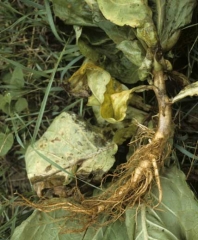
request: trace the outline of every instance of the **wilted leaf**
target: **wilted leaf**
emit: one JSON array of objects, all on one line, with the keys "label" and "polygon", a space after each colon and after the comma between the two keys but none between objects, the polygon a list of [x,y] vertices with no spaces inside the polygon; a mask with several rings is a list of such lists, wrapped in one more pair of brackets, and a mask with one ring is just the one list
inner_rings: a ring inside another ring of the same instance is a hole
[{"label": "wilted leaf", "polygon": [[[139,124],[143,124],[148,116],[148,113],[135,108],[130,106],[128,106],[125,119],[124,120],[120,122],[112,123],[112,124],[106,121],[101,116],[99,103],[97,106],[98,101],[97,103],[93,104],[92,106],[95,117],[99,126],[102,130],[102,132],[103,132],[109,136],[113,135],[113,142],[119,145],[123,144],[127,139],[129,139],[136,134],[138,126],[137,125],[137,121]],[[133,103],[134,101],[135,103],[137,95],[136,97],[135,93],[131,99],[133,99]],[[150,109],[148,105],[147,107],[149,108],[144,110],[148,111],[148,109]]]},{"label": "wilted leaf", "polygon": [[[127,102],[130,96],[131,92],[132,91],[128,90],[122,91],[127,88],[125,87],[117,81],[111,78],[110,74],[101,68],[96,68],[98,69],[93,69],[87,73],[88,83],[89,87],[93,94],[95,99],[97,99],[97,100],[101,106],[100,110],[102,118],[109,122],[114,123],[118,121],[122,121],[124,118],[126,114],[127,106]],[[91,101],[87,102],[90,107],[93,102],[93,98],[91,98],[92,102]]]},{"label": "wilted leaf", "polygon": [[90,95],[90,93],[87,81],[87,72],[89,69],[89,68],[91,69],[95,67],[95,64],[93,67],[93,64],[88,62],[88,63],[85,62],[70,78],[69,80],[64,82],[65,85],[69,92],[73,95],[77,97],[89,97]]},{"label": "wilted leaf", "polygon": [[174,103],[188,96],[197,96],[198,94],[198,82],[197,82],[190,84],[181,91],[172,99],[172,103]]},{"label": "wilted leaf", "polygon": [[[107,86],[106,90],[104,94],[104,100],[102,104],[101,105],[100,111],[102,118],[111,123],[116,123],[122,121],[128,114],[128,120],[131,120],[135,118],[139,118],[142,120],[145,116],[145,112],[138,110],[140,109],[144,109],[142,110],[148,111],[149,105],[143,107],[142,98],[133,93],[137,90],[137,88],[133,88],[129,90],[118,82],[113,79],[111,79]],[[137,107],[137,111],[135,108],[129,107],[128,106],[128,102],[130,99],[130,104],[135,107]],[[142,90],[140,91],[145,91],[144,86],[142,86]]]},{"label": "wilted leaf", "polygon": [[70,92],[74,95],[84,96],[88,97],[92,93],[97,101],[101,104],[104,100],[104,94],[106,90],[106,86],[109,82],[111,79],[111,77],[109,73],[103,69],[97,66],[93,63],[89,61],[90,62],[85,62],[80,68],[80,69],[73,74],[66,84],[69,86]]},{"label": "wilted leaf", "polygon": [[7,134],[1,133],[0,134],[0,156],[5,156],[7,153],[11,148],[13,144],[14,138],[12,133]]},{"label": "wilted leaf", "polygon": [[110,74],[108,72],[97,66],[93,63],[84,61],[86,62],[81,66],[79,70],[74,73],[70,79],[66,82],[65,82],[68,86],[70,90],[70,94],[71,93],[76,96],[87,97],[91,95],[90,89],[91,90],[93,94],[101,104],[104,100],[104,93],[106,90],[106,86],[110,80],[111,78]]},{"label": "wilted leaf", "polygon": [[26,99],[24,98],[19,98],[15,104],[15,108],[16,112],[20,113],[21,112],[26,109],[27,109],[28,105],[28,103]]},{"label": "wilted leaf", "polygon": [[[91,126],[86,126],[85,122],[78,119],[76,115],[72,114],[72,115],[64,112],[57,117],[56,118],[41,138],[34,145],[29,147],[25,155],[26,167],[28,177],[35,187],[39,196],[41,196],[42,189],[47,188],[52,188],[56,186],[67,185],[72,181],[75,172],[81,176],[89,177],[90,173],[94,175],[93,180],[101,180],[103,174],[109,170],[114,163],[114,155],[117,150],[117,145],[105,140],[102,135],[94,131]],[[81,165],[79,169],[77,169],[77,165]]]},{"label": "wilted leaf", "polygon": [[190,84],[190,82],[188,78],[188,77],[181,73],[176,71],[172,71],[169,73],[169,77],[177,83],[183,88]]},{"label": "wilted leaf", "polygon": [[[108,44],[104,44],[104,43],[100,46],[92,46],[92,45],[85,42],[84,40],[80,39],[78,43],[79,48],[82,54],[87,58],[94,62],[100,63],[100,66],[110,73],[112,77],[116,77],[115,78],[120,80],[125,83],[131,84],[136,83],[139,79],[138,72],[138,67],[131,62],[121,51],[117,49],[115,44],[110,43]],[[89,34],[95,34],[91,32],[93,31],[89,31]],[[87,39],[89,39],[88,36]]]},{"label": "wilted leaf", "polygon": [[[129,97],[129,93],[126,97],[127,92],[122,93],[124,86],[115,80],[111,78],[110,74],[106,71],[92,63],[88,61],[88,63],[83,64],[79,70],[73,74],[73,75],[69,80],[70,92],[76,95],[78,94],[82,96],[82,92],[85,88],[88,93],[88,86],[91,91],[94,97],[91,97],[91,101],[87,104],[92,107],[94,103],[101,105],[101,116],[106,120],[112,122],[120,121],[124,118],[126,110],[126,103]],[[114,118],[115,116],[115,120],[111,120]],[[115,93],[120,93],[116,95]]]},{"label": "wilted leaf", "polygon": [[107,90],[105,93],[105,97],[104,101],[101,106],[101,116],[106,120],[109,122],[114,123],[120,121],[121,121],[125,118],[126,114],[127,107],[127,103],[129,99],[131,94],[131,90],[127,90],[120,92],[111,94],[111,90],[109,86],[108,85]]},{"label": "wilted leaf", "polygon": [[78,71],[74,73],[68,81],[70,92],[76,96],[85,96],[89,91],[92,92],[92,96],[89,97],[88,104],[90,106],[100,106],[100,113],[102,118],[111,123],[115,123],[121,121],[125,118],[128,104],[127,105],[128,100],[132,97],[131,93],[135,90],[127,90],[127,87],[122,84],[111,77],[111,76],[108,72],[92,63],[93,62],[85,62]]},{"label": "wilted leaf", "polygon": [[[120,145],[123,144],[127,140],[132,138],[137,132],[137,128],[138,128],[136,120],[140,124],[144,124],[143,123],[146,118],[147,114],[134,108],[129,107],[128,110],[129,113],[131,110],[131,116],[132,114],[135,119],[135,120],[133,119],[126,119],[126,123],[124,119],[123,121],[118,123],[111,127],[116,130],[114,130],[114,135],[113,140],[116,144]],[[125,117],[127,118],[127,116]]]},{"label": "wilted leaf", "polygon": [[108,84],[111,80],[111,75],[106,71],[101,68],[97,67],[90,69],[90,71],[88,71],[87,76],[88,85],[91,91],[94,96],[99,102],[101,105],[104,101],[104,94],[106,91],[107,86]]},{"label": "wilted leaf", "polygon": [[[27,239],[27,236],[32,236],[33,239],[41,239],[41,231],[42,233],[42,240],[49,239],[49,236],[53,235],[55,239],[74,240],[72,239],[95,240],[113,240],[117,239],[134,240],[157,239],[179,240],[184,239],[193,240],[197,238],[198,232],[198,203],[195,199],[193,194],[186,183],[184,174],[174,166],[171,168],[165,168],[160,178],[163,192],[163,198],[161,203],[158,207],[154,208],[142,203],[137,210],[137,208],[127,209],[125,219],[125,221],[118,220],[114,223],[104,227],[96,228],[90,227],[86,232],[71,234],[60,234],[60,231],[64,230],[64,227],[68,230],[70,227],[78,229],[80,224],[69,222],[64,226],[65,222],[63,216],[67,214],[63,210],[55,211],[51,213],[43,213],[36,211],[23,223],[18,227],[17,227],[11,240],[23,240]],[[154,201],[158,202],[158,191],[157,186],[153,187],[151,195]],[[151,199],[149,201],[151,204]]]}]

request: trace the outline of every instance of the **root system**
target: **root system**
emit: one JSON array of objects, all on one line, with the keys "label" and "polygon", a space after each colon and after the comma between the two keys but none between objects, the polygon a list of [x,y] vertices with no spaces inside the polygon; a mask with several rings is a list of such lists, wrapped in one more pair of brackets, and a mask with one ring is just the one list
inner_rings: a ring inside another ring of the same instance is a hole
[{"label": "root system", "polygon": [[[64,199],[50,200],[38,203],[33,203],[25,198],[25,204],[42,211],[47,212],[59,209],[64,209],[71,213],[75,219],[79,216],[83,215],[83,226],[81,230],[83,230],[88,226],[94,222],[97,222],[98,217],[102,214],[110,215],[110,221],[115,221],[125,212],[126,208],[131,207],[138,203],[144,202],[144,196],[149,193],[152,184],[156,184],[159,192],[159,203],[161,202],[163,193],[161,187],[159,173],[164,163],[164,161],[168,156],[170,152],[170,147],[168,141],[172,134],[171,125],[171,104],[169,99],[166,94],[164,71],[154,66],[153,77],[153,83],[152,87],[158,101],[159,110],[158,119],[158,127],[153,137],[147,144],[140,147],[136,150],[126,163],[119,165],[113,174],[112,182],[110,186],[93,197],[86,197],[81,194],[78,188],[76,188],[75,194],[72,198]],[[86,224],[85,219],[87,219]]]}]

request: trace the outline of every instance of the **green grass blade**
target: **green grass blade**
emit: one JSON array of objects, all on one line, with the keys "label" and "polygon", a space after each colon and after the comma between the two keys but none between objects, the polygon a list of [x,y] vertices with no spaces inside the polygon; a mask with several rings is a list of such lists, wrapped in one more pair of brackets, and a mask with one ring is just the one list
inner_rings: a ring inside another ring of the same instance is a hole
[{"label": "green grass blade", "polygon": [[49,2],[48,0],[44,0],[46,10],[49,24],[54,35],[57,39],[58,40],[62,43],[63,43],[63,41],[59,35],[56,29],[53,19],[50,7]]},{"label": "green grass blade", "polygon": [[195,155],[191,153],[181,146],[176,144],[174,144],[175,148],[177,149],[182,153],[188,157],[193,159],[197,161],[198,160],[198,156]]},{"label": "green grass blade", "polygon": [[60,80],[62,84],[62,82],[63,78],[66,73],[71,67],[72,66],[78,61],[84,57],[84,56],[81,55],[77,57],[68,63],[68,64],[61,73],[61,75]]},{"label": "green grass blade", "polygon": [[35,142],[37,136],[42,120],[45,109],[49,94],[51,90],[52,85],[56,71],[57,71],[59,64],[62,58],[65,53],[65,48],[66,50],[67,42],[64,47],[56,64],[53,72],[52,73],[50,80],[45,92],[44,98],[41,104],[41,107],[36,124],[33,136],[32,141]]},{"label": "green grass blade", "polygon": [[21,69],[26,71],[29,72],[33,73],[35,76],[42,76],[48,78],[49,78],[49,75],[42,71],[37,71],[33,69],[26,67],[18,62],[12,60],[4,57],[2,56],[1,55],[1,60],[11,64],[12,65],[16,67],[20,67]]},{"label": "green grass blade", "polygon": [[32,7],[34,8],[43,10],[44,8],[44,6],[35,2],[34,2],[30,0],[19,0],[27,6]]}]

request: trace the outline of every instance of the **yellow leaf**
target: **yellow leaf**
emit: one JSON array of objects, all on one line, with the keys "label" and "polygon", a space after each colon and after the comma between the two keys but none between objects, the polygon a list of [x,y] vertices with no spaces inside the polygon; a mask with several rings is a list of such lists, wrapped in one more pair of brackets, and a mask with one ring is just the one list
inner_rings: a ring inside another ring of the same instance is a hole
[{"label": "yellow leaf", "polygon": [[69,78],[70,79],[64,82],[64,83],[67,90],[68,91],[73,95],[77,97],[88,97],[90,96],[90,92],[87,79],[87,75],[90,70],[91,72],[93,68],[94,69],[98,67],[91,62],[84,61],[86,62]]},{"label": "yellow leaf", "polygon": [[127,109],[127,103],[129,99],[131,94],[131,90],[126,90],[117,93],[109,94],[109,92],[106,92],[105,95],[105,100],[101,106],[101,116],[106,120],[109,122],[114,123],[120,121],[121,121],[125,118]]},{"label": "yellow leaf", "polygon": [[132,90],[128,90],[127,87],[111,77],[111,76],[108,72],[89,61],[84,63],[79,70],[75,73],[73,75],[69,80],[70,88],[70,92],[77,96],[85,96],[83,97],[89,96],[88,103],[89,106],[100,106],[100,114],[102,118],[111,123],[115,123],[121,121],[125,118],[127,109],[127,103],[132,94],[131,95]]},{"label": "yellow leaf", "polygon": [[98,101],[94,95],[93,95],[89,97],[88,100],[87,106],[100,106],[100,102]]},{"label": "yellow leaf", "polygon": [[108,83],[109,83],[111,79],[111,76],[108,72],[103,69],[99,67],[95,66],[94,68],[90,69],[88,69],[87,74],[88,85],[91,91],[94,96],[100,103],[101,104],[104,100],[104,94],[106,91],[106,87]]}]

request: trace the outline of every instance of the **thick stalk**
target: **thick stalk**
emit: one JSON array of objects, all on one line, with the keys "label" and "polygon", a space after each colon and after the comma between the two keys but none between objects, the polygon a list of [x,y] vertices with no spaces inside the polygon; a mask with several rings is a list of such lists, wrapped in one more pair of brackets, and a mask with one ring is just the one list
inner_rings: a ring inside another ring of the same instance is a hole
[{"label": "thick stalk", "polygon": [[158,127],[153,140],[161,139],[168,140],[171,134],[171,118],[172,114],[171,103],[166,93],[166,89],[164,75],[163,70],[158,70],[160,71],[155,71],[153,72],[154,78],[154,87],[153,89],[157,98],[159,110],[159,114]]}]

